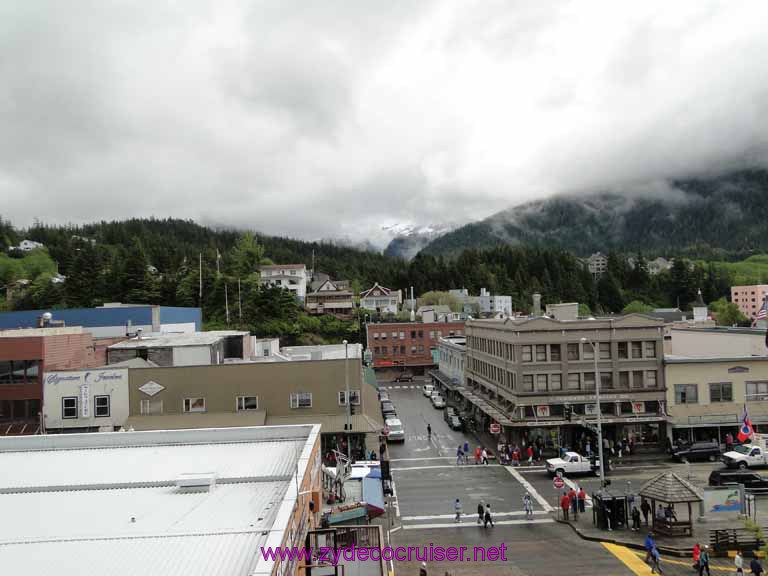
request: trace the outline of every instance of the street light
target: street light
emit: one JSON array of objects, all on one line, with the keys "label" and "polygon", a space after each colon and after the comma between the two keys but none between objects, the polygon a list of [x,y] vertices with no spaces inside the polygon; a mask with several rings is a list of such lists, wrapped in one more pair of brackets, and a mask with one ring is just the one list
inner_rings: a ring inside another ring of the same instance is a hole
[{"label": "street light", "polygon": [[580,337],[581,344],[589,343],[593,351],[595,380],[596,400],[597,417],[598,439],[598,453],[601,488],[605,488],[605,476],[604,478],[605,463],[603,456],[602,424],[600,398],[600,378],[598,364],[598,352],[595,343],[591,340],[585,337]]}]

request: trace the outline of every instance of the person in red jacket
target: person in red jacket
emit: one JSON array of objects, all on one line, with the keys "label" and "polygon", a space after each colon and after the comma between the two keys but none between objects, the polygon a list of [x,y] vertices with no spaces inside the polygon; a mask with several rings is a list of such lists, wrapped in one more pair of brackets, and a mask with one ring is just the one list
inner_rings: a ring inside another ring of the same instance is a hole
[{"label": "person in red jacket", "polygon": [[565,521],[569,521],[569,511],[571,504],[570,499],[567,493],[563,491],[563,495],[560,502],[560,505],[563,512],[563,518]]},{"label": "person in red jacket", "polygon": [[575,520],[577,519],[578,509],[577,493],[575,489],[571,488],[568,493],[569,502],[571,506],[573,514]]},{"label": "person in red jacket", "polygon": [[528,465],[531,466],[533,463],[534,451],[533,446],[529,444],[527,448]]}]

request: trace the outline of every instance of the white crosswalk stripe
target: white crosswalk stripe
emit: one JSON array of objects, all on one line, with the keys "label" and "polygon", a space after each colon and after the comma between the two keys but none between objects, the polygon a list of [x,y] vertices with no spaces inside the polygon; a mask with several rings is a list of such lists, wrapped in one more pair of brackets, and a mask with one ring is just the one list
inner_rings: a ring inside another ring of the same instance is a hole
[{"label": "white crosswalk stripe", "polygon": [[[403,530],[433,529],[452,528],[477,528],[483,526],[471,521],[455,523],[411,524],[405,524],[402,526]],[[554,523],[555,521],[549,517],[529,520],[524,519],[516,520],[504,520],[494,521],[494,525],[517,525]]]},{"label": "white crosswalk stripe", "polygon": [[516,479],[541,506],[546,511],[552,511],[554,509],[540,493],[518,472],[516,468],[510,466],[506,466],[507,471]]}]

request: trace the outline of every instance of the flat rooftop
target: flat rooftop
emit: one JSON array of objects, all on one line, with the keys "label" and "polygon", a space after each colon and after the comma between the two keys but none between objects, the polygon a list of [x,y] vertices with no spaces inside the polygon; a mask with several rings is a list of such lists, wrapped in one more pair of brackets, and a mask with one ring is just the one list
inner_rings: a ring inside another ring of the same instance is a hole
[{"label": "flat rooftop", "polygon": [[188,346],[209,346],[215,344],[225,337],[234,336],[244,336],[249,334],[249,332],[241,331],[211,331],[207,332],[181,333],[154,333],[142,334],[141,338],[132,338],[109,346],[109,350],[126,349],[151,348],[181,347]]},{"label": "flat rooftop", "polygon": [[[305,470],[320,427],[316,425],[165,431],[73,434],[0,439],[0,502],[6,521],[0,524],[0,564],[8,574],[56,574],[60,576],[134,575],[151,576],[245,576],[256,572],[269,574],[272,565],[261,559],[260,546],[279,546],[296,500],[296,470]],[[177,479],[192,474],[216,477],[213,489],[192,490],[177,487]]]}]

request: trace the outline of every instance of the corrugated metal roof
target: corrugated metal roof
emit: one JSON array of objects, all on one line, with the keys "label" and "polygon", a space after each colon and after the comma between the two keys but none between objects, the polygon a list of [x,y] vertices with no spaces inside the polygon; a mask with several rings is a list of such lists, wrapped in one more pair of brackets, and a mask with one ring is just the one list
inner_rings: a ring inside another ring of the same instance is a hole
[{"label": "corrugated metal roof", "polygon": [[245,442],[213,444],[167,445],[115,448],[89,448],[85,449],[0,453],[0,489],[48,486],[73,487],[78,486],[144,484],[172,481],[182,473],[214,471],[222,478],[277,478],[291,476],[297,455],[305,443],[301,440],[249,443]]}]

